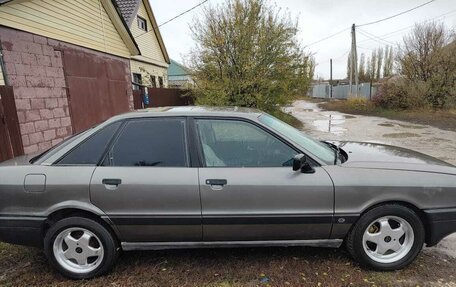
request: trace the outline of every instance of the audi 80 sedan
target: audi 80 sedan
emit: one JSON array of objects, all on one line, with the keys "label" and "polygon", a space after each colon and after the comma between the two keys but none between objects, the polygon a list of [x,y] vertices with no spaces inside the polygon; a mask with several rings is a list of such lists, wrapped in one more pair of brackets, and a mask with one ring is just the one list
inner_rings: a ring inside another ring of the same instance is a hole
[{"label": "audi 80 sedan", "polygon": [[456,167],[435,158],[402,148],[378,144],[354,142],[323,142],[317,141],[262,111],[236,108],[174,107],[145,110],[114,117],[95,127],[76,135],[42,154],[31,159],[24,157],[5,162],[0,167],[0,241],[43,248],[50,264],[65,276],[75,279],[91,278],[108,272],[115,262],[120,251],[186,248],[259,246],[315,246],[338,247],[344,243],[353,257],[364,266],[385,271],[403,268],[415,259],[424,245],[433,246],[446,236],[456,231]]}]

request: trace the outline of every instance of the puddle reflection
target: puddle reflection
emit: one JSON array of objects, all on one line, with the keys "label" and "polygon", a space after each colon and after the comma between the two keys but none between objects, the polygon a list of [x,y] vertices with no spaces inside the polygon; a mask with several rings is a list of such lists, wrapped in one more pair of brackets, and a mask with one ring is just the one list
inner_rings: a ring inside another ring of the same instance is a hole
[{"label": "puddle reflection", "polygon": [[340,126],[339,125],[345,124],[346,117],[343,115],[326,115],[324,116],[329,118],[328,119],[322,120],[317,120],[313,121],[313,125],[316,129],[320,131],[327,132],[338,135],[340,135],[347,131],[348,130]]}]

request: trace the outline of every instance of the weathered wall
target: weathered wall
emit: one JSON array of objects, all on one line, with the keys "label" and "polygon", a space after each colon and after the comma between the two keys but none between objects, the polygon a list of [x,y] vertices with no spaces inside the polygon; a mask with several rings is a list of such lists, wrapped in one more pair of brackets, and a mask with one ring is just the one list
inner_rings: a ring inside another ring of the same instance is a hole
[{"label": "weathered wall", "polygon": [[[72,125],[68,103],[67,91],[62,59],[62,53],[66,49],[74,49],[97,55],[101,57],[115,57],[110,55],[52,39],[0,26],[0,39],[3,50],[6,74],[10,86],[13,86],[24,150],[26,154],[45,150],[58,143],[72,134]],[[129,63],[127,59],[116,57],[125,61]],[[133,103],[132,94],[129,101]],[[125,71],[128,78],[129,71]]]},{"label": "weathered wall", "polygon": [[142,74],[143,84],[150,86],[150,80],[146,77],[151,76],[162,77],[163,79],[164,87],[168,87],[168,85],[167,68],[161,67],[154,65],[134,60],[130,61],[131,68],[131,72],[134,73]]}]

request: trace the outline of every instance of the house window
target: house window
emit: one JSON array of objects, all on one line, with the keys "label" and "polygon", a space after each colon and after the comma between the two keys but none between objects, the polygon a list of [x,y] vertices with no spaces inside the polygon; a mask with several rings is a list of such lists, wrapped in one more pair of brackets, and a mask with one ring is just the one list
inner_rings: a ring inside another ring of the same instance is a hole
[{"label": "house window", "polygon": [[138,16],[137,19],[138,26],[141,30],[148,31],[147,28],[147,23],[146,19],[143,18]]},{"label": "house window", "polygon": [[151,85],[154,89],[155,88],[157,87],[156,76],[154,76],[152,75],[150,79],[151,81]]},{"label": "house window", "polygon": [[141,83],[142,85],[142,78],[141,74],[137,73],[133,73],[133,89],[135,90],[139,90],[140,88]]},{"label": "house window", "polygon": [[163,87],[163,77],[160,77],[159,75],[158,79],[159,85],[157,86],[162,87]]}]

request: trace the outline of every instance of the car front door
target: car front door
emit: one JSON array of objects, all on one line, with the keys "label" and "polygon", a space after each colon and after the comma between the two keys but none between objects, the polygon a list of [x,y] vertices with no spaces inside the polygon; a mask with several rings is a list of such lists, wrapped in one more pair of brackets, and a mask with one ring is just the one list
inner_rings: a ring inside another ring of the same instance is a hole
[{"label": "car front door", "polygon": [[157,242],[198,241],[202,240],[201,212],[197,168],[190,167],[187,147],[186,118],[168,118],[162,117],[131,120],[126,122],[112,144],[102,166],[97,167],[93,175],[90,186],[92,203],[102,209],[117,227],[119,231],[123,242]]},{"label": "car front door", "polygon": [[292,158],[300,152],[276,136],[253,123],[239,119],[217,119],[201,118],[195,120],[195,128],[200,147],[200,156],[203,166],[199,171],[199,179],[202,205],[203,227],[203,240],[208,241],[244,241],[329,239],[333,215],[334,195],[333,184],[327,173],[315,163],[314,166],[315,172],[307,174],[292,171]]}]

